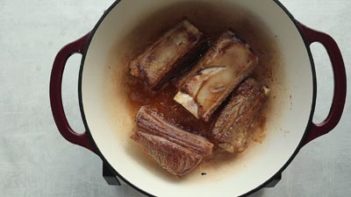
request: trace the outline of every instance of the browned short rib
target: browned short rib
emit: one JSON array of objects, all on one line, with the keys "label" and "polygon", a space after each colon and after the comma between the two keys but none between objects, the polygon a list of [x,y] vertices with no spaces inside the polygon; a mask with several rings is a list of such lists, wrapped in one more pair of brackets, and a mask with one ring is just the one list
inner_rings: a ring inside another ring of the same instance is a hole
[{"label": "browned short rib", "polygon": [[227,31],[220,36],[219,38],[199,62],[178,84],[179,91],[174,98],[174,100],[183,106],[196,117],[208,121],[213,113],[219,106],[229,95],[245,78],[249,76],[258,62],[258,58],[251,50],[248,44],[244,43],[235,36],[233,32]]},{"label": "browned short rib", "polygon": [[246,147],[249,137],[251,126],[255,120],[264,103],[266,97],[264,89],[253,79],[248,79],[244,81],[234,93],[231,99],[219,116],[212,131],[212,135],[219,147],[230,153],[238,153],[244,151]]},{"label": "browned short rib", "polygon": [[142,53],[133,60],[130,64],[130,74],[145,81],[151,88],[155,88],[161,85],[162,82],[169,77],[170,74],[179,67],[181,66],[182,62],[188,53],[190,53],[198,47],[203,34],[193,25],[188,21],[184,20],[173,28],[167,32],[154,43],[150,46]]},{"label": "browned short rib", "polygon": [[200,136],[192,134],[177,127],[167,122],[158,112],[151,108],[144,106],[139,111],[136,118],[138,128],[131,138],[142,145],[147,154],[151,156],[158,164],[172,174],[179,176],[183,176],[189,173],[197,167],[201,163],[203,159],[212,155],[213,145],[206,139]]}]

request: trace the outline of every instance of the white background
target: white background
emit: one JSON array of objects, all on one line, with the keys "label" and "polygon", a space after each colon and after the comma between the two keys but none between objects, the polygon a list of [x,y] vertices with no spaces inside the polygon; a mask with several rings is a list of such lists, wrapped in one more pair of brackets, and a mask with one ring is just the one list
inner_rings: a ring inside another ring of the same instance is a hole
[{"label": "white background", "polygon": [[[102,177],[102,163],[100,159],[90,152],[80,147],[72,145],[63,139],[58,132],[51,115],[49,99],[49,77],[55,55],[61,47],[90,31],[105,10],[114,1],[78,0],[62,0],[58,1],[50,0],[0,0],[0,196],[8,197],[17,196],[82,196],[86,197],[105,196],[144,196],[126,185],[120,186],[108,186]],[[348,196],[351,192],[351,122],[350,93],[348,98],[344,115],[339,125],[328,135],[312,142],[302,149],[296,158],[283,174],[281,182],[274,189],[263,189],[252,195],[257,197],[270,196]],[[351,0],[280,0],[297,19],[309,26],[330,34],[338,43],[343,54],[349,78],[350,77],[351,45]],[[329,60],[323,48],[318,44],[312,46],[318,77],[318,93],[315,120],[320,122],[326,116],[331,102],[332,86],[333,79]],[[84,130],[79,111],[78,102],[77,85],[80,56],[76,55],[70,59],[64,76],[64,84],[63,93],[67,115],[72,126],[77,130]]]}]

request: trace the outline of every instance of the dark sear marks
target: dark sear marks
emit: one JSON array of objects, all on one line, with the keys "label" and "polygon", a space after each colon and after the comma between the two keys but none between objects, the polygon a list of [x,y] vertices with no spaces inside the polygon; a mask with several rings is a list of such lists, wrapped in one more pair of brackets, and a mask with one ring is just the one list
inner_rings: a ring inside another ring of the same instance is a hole
[{"label": "dark sear marks", "polygon": [[214,112],[223,102],[239,83],[251,74],[258,62],[258,57],[254,55],[249,46],[237,38],[233,32],[227,31],[220,36],[219,38],[194,68],[181,81],[179,87],[179,91],[174,99],[196,117],[204,120],[205,121],[209,121]]},{"label": "dark sear marks", "polygon": [[130,99],[140,104],[136,118],[136,129],[131,138],[142,146],[145,152],[164,169],[173,175],[180,176],[187,175],[205,160],[210,159],[219,149],[231,154],[236,154],[245,150],[250,140],[250,135],[257,127],[261,112],[267,98],[268,88],[264,87],[256,80],[251,77],[258,64],[258,58],[248,44],[238,38],[233,32],[228,30],[218,36],[215,42],[209,44],[207,52],[201,52],[200,46],[205,36],[196,27],[187,20],[184,20],[167,32],[129,63],[130,75],[128,84],[131,90],[140,90],[135,92],[130,92]]},{"label": "dark sear marks", "polygon": [[204,158],[209,158],[212,154],[214,145],[205,138],[188,132],[174,126],[166,121],[160,113],[148,106],[143,106],[138,113],[136,119],[138,129],[132,136],[132,138],[143,146],[146,153],[152,158],[162,167],[172,174],[178,176],[186,175],[200,164]]},{"label": "dark sear marks", "polygon": [[206,138],[190,133],[179,128],[169,123],[164,119],[162,114],[158,112],[154,109],[148,106],[144,106],[140,108],[136,117],[137,128],[143,132],[146,132],[150,134],[157,135],[182,146],[192,150],[205,157],[211,156],[212,152],[213,144],[209,142]]},{"label": "dark sear marks", "polygon": [[160,83],[168,78],[177,67],[182,66],[181,62],[187,54],[197,50],[199,48],[202,34],[199,30],[188,21],[184,20],[172,29],[167,32],[141,54],[134,60],[130,64],[130,74],[135,77],[139,78],[146,81],[147,85],[152,88],[156,88],[159,87]]},{"label": "dark sear marks", "polygon": [[258,114],[262,108],[265,101],[267,92],[265,92],[264,88],[259,85],[255,79],[250,78],[243,82],[233,94],[229,102],[225,107],[220,113],[220,115],[216,121],[213,129],[212,134],[216,143],[219,147],[228,152],[233,153],[238,153],[243,151],[246,149],[248,142],[250,129],[255,129],[251,127],[256,119]]}]

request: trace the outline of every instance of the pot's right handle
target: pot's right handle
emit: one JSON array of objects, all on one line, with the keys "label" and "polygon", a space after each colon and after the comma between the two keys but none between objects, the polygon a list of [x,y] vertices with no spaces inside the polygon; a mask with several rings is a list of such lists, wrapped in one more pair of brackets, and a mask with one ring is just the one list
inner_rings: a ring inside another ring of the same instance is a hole
[{"label": "pot's right handle", "polygon": [[333,38],[326,34],[312,29],[298,22],[298,26],[302,33],[307,44],[310,45],[315,42],[321,43],[325,48],[329,56],[332,66],[333,73],[334,79],[334,93],[331,108],[327,117],[324,121],[318,124],[311,122],[310,129],[303,140],[302,145],[305,145],[311,141],[331,131],[338,123],[341,119],[345,104],[347,88],[347,83],[345,67],[343,59],[339,48]]}]

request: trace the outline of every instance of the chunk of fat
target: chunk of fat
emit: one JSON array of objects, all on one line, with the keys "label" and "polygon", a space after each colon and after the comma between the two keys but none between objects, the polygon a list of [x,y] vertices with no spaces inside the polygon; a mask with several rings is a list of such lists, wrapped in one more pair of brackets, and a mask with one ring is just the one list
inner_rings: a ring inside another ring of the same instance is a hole
[{"label": "chunk of fat", "polygon": [[[199,108],[198,101],[194,100],[196,98],[200,99],[201,104],[203,99],[209,98],[211,93],[218,93],[224,90],[223,88],[224,86],[219,79],[217,83],[207,82],[213,80],[214,76],[222,76],[216,74],[220,73],[225,74],[225,67],[221,66],[216,66],[214,67],[210,67],[203,70],[199,72],[199,74],[190,79],[185,85],[186,92],[181,92],[183,91],[178,92],[174,98],[174,100],[180,104],[185,108],[192,114],[197,118],[199,118]],[[212,87],[206,87],[210,85]]]}]

